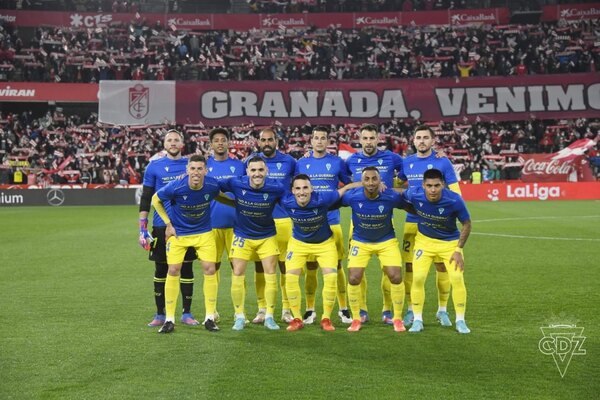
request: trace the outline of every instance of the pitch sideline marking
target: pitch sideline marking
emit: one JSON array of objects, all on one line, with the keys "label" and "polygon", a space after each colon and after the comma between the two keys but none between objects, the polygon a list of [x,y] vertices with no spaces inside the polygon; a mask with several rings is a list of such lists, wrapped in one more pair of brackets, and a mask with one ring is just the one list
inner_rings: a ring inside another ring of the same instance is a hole
[{"label": "pitch sideline marking", "polygon": [[490,222],[511,221],[534,220],[553,219],[576,218],[600,218],[600,215],[588,215],[584,216],[551,216],[529,217],[521,217],[501,218],[476,220],[472,221],[478,223],[485,222]]},{"label": "pitch sideline marking", "polygon": [[553,240],[576,241],[600,241],[600,238],[575,238],[553,237],[533,236],[517,235],[501,234],[491,233],[475,232],[471,232],[471,235],[494,236],[498,237],[515,238],[531,239],[544,240]]}]

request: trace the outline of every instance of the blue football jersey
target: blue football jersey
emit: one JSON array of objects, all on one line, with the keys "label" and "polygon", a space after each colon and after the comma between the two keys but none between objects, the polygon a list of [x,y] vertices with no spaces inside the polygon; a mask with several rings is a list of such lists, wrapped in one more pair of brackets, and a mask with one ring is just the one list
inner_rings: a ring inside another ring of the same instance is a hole
[{"label": "blue football jersey", "polygon": [[[222,161],[215,160],[212,156],[207,159],[207,175],[219,181],[228,179],[232,177],[245,175],[245,165],[239,160],[232,157]],[[213,228],[231,228],[234,226],[235,216],[235,210],[234,208],[215,201],[211,205],[211,218]],[[229,197],[233,199],[233,195],[230,193],[225,193]]]},{"label": "blue football jersey", "polygon": [[332,234],[328,220],[328,209],[339,200],[339,195],[336,190],[335,192],[313,192],[309,203],[304,207],[299,206],[293,194],[288,193],[281,199],[280,203],[292,220],[293,224],[292,236],[298,240],[307,243],[320,243],[330,238]]},{"label": "blue football jersey", "polygon": [[[352,181],[346,170],[344,162],[341,158],[327,153],[323,158],[316,158],[312,156],[302,158],[297,161],[295,175],[302,173],[305,174],[310,178],[314,191],[319,192],[337,192],[340,182],[346,184]],[[335,225],[340,224],[340,210],[331,210],[328,215],[328,220],[330,225]]]},{"label": "blue football jersey", "polygon": [[415,187],[405,191],[402,195],[405,200],[411,203],[417,212],[418,220],[418,228],[419,232],[428,237],[436,239],[449,241],[458,239],[460,236],[460,232],[457,227],[456,221],[464,222],[470,219],[470,215],[467,209],[464,201],[460,195],[446,188],[442,189],[442,197],[438,202],[434,203],[427,200],[425,192],[422,187]]},{"label": "blue football jersey", "polygon": [[389,188],[393,188],[393,181],[394,177],[402,172],[402,159],[399,155],[388,150],[383,151],[379,150],[372,156],[366,156],[362,151],[352,154],[346,161],[347,174],[351,176],[354,182],[360,182],[363,169],[366,167],[374,166],[379,170],[382,182]]},{"label": "blue football jersey", "polygon": [[[423,174],[430,169],[437,169],[441,171],[444,177],[446,185],[454,184],[458,182],[456,174],[452,165],[447,157],[438,158],[434,152],[429,156],[424,158],[420,158],[415,154],[408,157],[403,160],[403,167],[402,172],[399,176],[401,180],[408,182],[409,188],[422,186]],[[416,215],[408,213],[406,220],[408,222],[417,222],[418,220]]]},{"label": "blue football jersey", "polygon": [[[156,192],[178,177],[180,177],[185,174],[188,161],[188,158],[182,158],[175,160],[165,157],[161,157],[154,160],[149,163],[146,168],[143,179],[143,185],[154,188],[154,194]],[[165,224],[155,210],[153,217],[152,227],[165,227]],[[168,213],[171,204],[165,203],[164,206]]]},{"label": "blue football jersey", "polygon": [[[296,160],[292,157],[277,150],[274,157],[270,158],[265,157],[263,153],[254,153],[247,158],[249,159],[257,155],[261,157],[265,160],[268,170],[268,177],[280,183],[287,190],[290,188],[291,180],[294,174],[296,167]],[[287,218],[288,216],[278,203],[274,211],[273,218]]]},{"label": "blue football jersey", "polygon": [[241,177],[234,177],[224,181],[220,181],[219,185],[222,191],[233,193],[235,204],[235,214],[234,233],[238,236],[253,239],[263,239],[272,236],[276,234],[275,226],[273,218],[273,211],[280,198],[284,195],[286,191],[282,185],[276,181],[267,179],[263,187],[258,190],[252,189],[247,176]]},{"label": "blue football jersey", "polygon": [[400,194],[388,188],[375,199],[370,199],[365,195],[364,188],[360,187],[347,191],[342,198],[342,205],[351,207],[353,227],[352,239],[364,243],[380,243],[395,238],[395,233],[392,221],[394,208],[404,208],[406,203]]},{"label": "blue football jersey", "polygon": [[212,230],[210,215],[210,203],[219,194],[220,190],[217,181],[209,177],[205,177],[203,186],[199,189],[192,189],[189,185],[189,175],[171,182],[157,192],[157,195],[163,204],[171,203],[168,214],[172,224],[176,231],[177,235],[184,236],[203,233]]}]

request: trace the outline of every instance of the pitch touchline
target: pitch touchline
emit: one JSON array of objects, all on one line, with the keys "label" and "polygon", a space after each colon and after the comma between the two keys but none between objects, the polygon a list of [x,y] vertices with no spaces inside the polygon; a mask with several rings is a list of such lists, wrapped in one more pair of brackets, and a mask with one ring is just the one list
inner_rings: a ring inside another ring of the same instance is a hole
[{"label": "pitch touchline", "polygon": [[476,223],[485,222],[509,221],[535,220],[546,219],[553,219],[576,218],[600,218],[600,215],[588,215],[584,216],[551,216],[529,217],[524,217],[502,218],[477,220],[472,221]]},{"label": "pitch touchline", "polygon": [[600,241],[600,238],[575,238],[553,237],[546,237],[532,236],[518,235],[500,234],[492,233],[472,232],[471,235],[494,236],[498,237],[517,238],[531,239],[548,240],[554,240],[577,241]]}]

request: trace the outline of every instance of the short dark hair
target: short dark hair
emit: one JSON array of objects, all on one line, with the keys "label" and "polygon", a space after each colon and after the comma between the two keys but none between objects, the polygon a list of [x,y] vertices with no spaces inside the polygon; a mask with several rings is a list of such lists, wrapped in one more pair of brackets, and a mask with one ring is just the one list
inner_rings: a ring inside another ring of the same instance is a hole
[{"label": "short dark hair", "polygon": [[359,133],[362,133],[363,130],[372,131],[378,132],[378,128],[377,126],[373,124],[366,123],[362,125],[359,130]]},{"label": "short dark hair", "polygon": [[265,160],[261,157],[257,155],[253,156],[247,160],[246,165],[248,166],[250,163],[255,162],[262,162],[266,164]]},{"label": "short dark hair", "polygon": [[426,171],[425,172],[423,176],[423,181],[424,181],[428,179],[439,179],[443,182],[445,181],[444,177],[441,171],[437,169],[430,169]]},{"label": "short dark hair", "polygon": [[292,178],[291,184],[290,188],[291,187],[292,189],[295,182],[295,181],[300,180],[308,180],[309,182],[311,181],[309,176],[305,174],[298,174]]},{"label": "short dark hair", "polygon": [[414,130],[414,134],[415,133],[418,131],[426,130],[427,131],[431,134],[432,138],[435,138],[436,135],[434,130],[429,126],[424,124],[420,124],[422,125],[418,125]]},{"label": "short dark hair", "polygon": [[219,127],[211,130],[209,134],[209,140],[212,142],[214,136],[218,134],[223,134],[229,141],[230,139],[230,134],[228,130],[224,128]]},{"label": "short dark hair", "polygon": [[313,134],[316,132],[325,132],[328,136],[329,134],[329,129],[326,127],[322,125],[320,125],[313,128],[311,133]]},{"label": "short dark hair", "polygon": [[190,164],[192,162],[201,162],[205,164],[206,164],[206,159],[203,155],[199,154],[195,154],[191,156],[190,156],[188,160],[188,164]]},{"label": "short dark hair", "polygon": [[378,173],[380,176],[380,173],[378,169],[374,166],[368,166],[363,169],[361,174],[365,172],[366,171],[374,171]]}]

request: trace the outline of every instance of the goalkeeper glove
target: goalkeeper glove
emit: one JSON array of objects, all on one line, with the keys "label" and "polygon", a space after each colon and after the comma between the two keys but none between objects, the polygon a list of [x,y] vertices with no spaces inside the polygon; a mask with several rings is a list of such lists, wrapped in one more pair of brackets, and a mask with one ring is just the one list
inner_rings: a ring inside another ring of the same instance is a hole
[{"label": "goalkeeper glove", "polygon": [[154,239],[150,234],[147,227],[148,223],[148,219],[146,218],[143,218],[139,219],[139,243],[141,247],[148,251],[149,250]]}]

